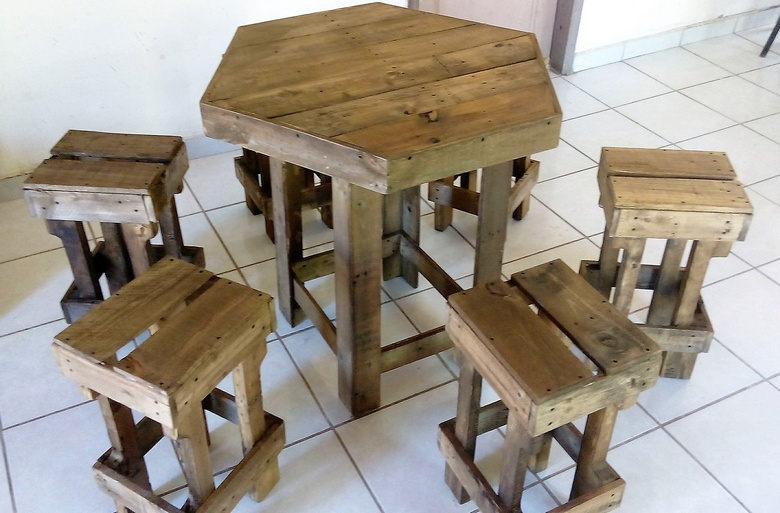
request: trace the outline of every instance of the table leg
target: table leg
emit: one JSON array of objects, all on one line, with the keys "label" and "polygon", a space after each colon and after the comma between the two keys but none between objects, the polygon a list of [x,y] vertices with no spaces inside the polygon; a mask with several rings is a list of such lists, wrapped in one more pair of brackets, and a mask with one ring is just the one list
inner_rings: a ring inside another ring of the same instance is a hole
[{"label": "table leg", "polygon": [[290,324],[294,326],[302,318],[300,308],[294,299],[293,278],[291,264],[301,259],[303,255],[302,226],[301,214],[302,210],[301,199],[301,192],[303,184],[303,170],[298,166],[275,159],[270,159],[272,194],[277,271],[278,294],[277,298],[279,309]]},{"label": "table leg", "polygon": [[513,170],[513,161],[483,168],[480,190],[478,213],[478,227],[476,249],[474,284],[477,285],[500,279],[504,245],[506,237],[508,204],[509,200],[509,186]]},{"label": "table leg", "polygon": [[382,195],[334,177],[333,183],[334,245],[336,283],[335,288],[337,320],[337,347],[340,397],[354,415],[360,415],[378,407],[380,403],[381,349],[380,298],[380,286],[382,274]]}]

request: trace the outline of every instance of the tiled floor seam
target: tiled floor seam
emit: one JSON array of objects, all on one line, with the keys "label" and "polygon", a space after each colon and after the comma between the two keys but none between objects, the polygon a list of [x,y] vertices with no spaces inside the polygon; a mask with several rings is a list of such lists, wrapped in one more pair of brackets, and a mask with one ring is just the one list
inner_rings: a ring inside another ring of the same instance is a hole
[{"label": "tiled floor seam", "polygon": [[336,429],[332,431],[342,448],[361,480],[366,489],[374,502],[381,513],[385,512],[379,499],[363,474],[359,466],[350,452],[342,438]]},{"label": "tiled floor seam", "polygon": [[4,437],[4,429],[2,419],[0,415],[0,453],[2,456],[2,463],[4,467],[9,498],[12,510],[10,513],[16,513],[17,509],[14,494],[12,478],[10,467],[8,461],[8,457]]}]

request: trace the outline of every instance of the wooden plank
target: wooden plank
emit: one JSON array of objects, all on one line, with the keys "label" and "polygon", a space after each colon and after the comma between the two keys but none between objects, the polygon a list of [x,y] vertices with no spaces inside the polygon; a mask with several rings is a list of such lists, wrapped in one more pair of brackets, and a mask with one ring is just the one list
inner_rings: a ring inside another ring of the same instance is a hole
[{"label": "wooden plank", "polygon": [[680,268],[687,241],[680,239],[671,239],[667,241],[660,269],[660,274],[653,295],[647,317],[647,323],[657,325],[669,325],[673,317],[679,293],[681,281],[681,275]]},{"label": "wooden plank", "polygon": [[533,440],[530,434],[526,431],[524,422],[520,420],[514,415],[509,415],[507,428],[505,445],[503,453],[498,494],[504,504],[510,511],[520,513],[521,500],[530,456],[532,451]]},{"label": "wooden plank", "polygon": [[721,152],[660,149],[604,147],[601,152],[599,174],[605,176],[625,176],[717,180],[736,180],[737,176],[726,154]]},{"label": "wooden plank", "polygon": [[182,149],[184,145],[182,138],[177,136],[107,133],[91,131],[75,130],[69,130],[55,145],[51,150],[51,155],[79,158],[105,158],[157,163],[170,163]]},{"label": "wooden plank", "polygon": [[381,371],[380,284],[382,272],[381,260],[382,248],[380,235],[382,228],[382,196],[334,177],[333,186],[335,272],[336,278],[336,305],[339,322],[337,333],[337,344],[339,359],[339,395],[354,415],[359,415],[378,407],[380,403],[380,379]]},{"label": "wooden plank", "polygon": [[619,312],[628,315],[641,268],[641,260],[646,242],[645,238],[632,238],[621,241],[623,248],[623,256],[618,271],[615,287],[613,303]]},{"label": "wooden plank", "polygon": [[112,497],[120,504],[124,505],[135,513],[183,513],[181,509],[175,507],[151,491],[136,484],[120,473],[105,464],[98,462],[93,467],[94,475],[99,488]]},{"label": "wooden plank", "polygon": [[513,169],[513,162],[509,161],[502,164],[483,168],[481,175],[480,188],[478,222],[475,249],[474,274],[474,284],[478,285],[501,279],[501,270],[507,226],[509,187]]},{"label": "wooden plank", "polygon": [[74,277],[73,299],[84,299],[103,300],[103,295],[98,280],[100,275],[93,257],[82,222],[76,221],[61,221],[47,220],[46,223],[49,233],[61,239]]},{"label": "wooden plank", "polygon": [[[172,440],[174,449],[186,479],[188,492],[187,507],[196,512],[215,489],[213,471],[209,453],[207,429],[203,413],[199,402],[181,411],[177,418],[176,435]],[[166,435],[170,436],[165,428]]]},{"label": "wooden plank", "polygon": [[381,362],[381,371],[385,372],[436,354],[452,347],[452,342],[442,326],[428,331],[382,347]]},{"label": "wooden plank", "polygon": [[71,220],[116,223],[133,223],[144,224],[157,221],[154,204],[150,197],[144,194],[103,194],[90,192],[84,193],[69,191],[51,191],[32,189],[27,189],[24,193],[31,215],[38,218],[56,220]]},{"label": "wooden plank", "polygon": [[539,84],[445,107],[437,110],[438,117],[436,122],[429,122],[425,117],[411,116],[345,133],[334,137],[333,139],[364,148],[374,153],[393,159],[422,151],[432,145],[447,146],[485,134],[513,128],[540,119],[554,118],[558,114],[554,109],[552,92],[546,84]]},{"label": "wooden plank", "polygon": [[[452,428],[452,432],[462,452],[462,456],[468,461],[474,460],[479,423],[479,415],[482,386],[482,377],[472,363],[463,353],[458,353],[458,360],[459,365],[458,392],[456,410],[456,415]],[[445,481],[460,504],[467,501],[470,495],[468,490],[456,469],[446,457],[447,463],[445,470]]]},{"label": "wooden plank", "polygon": [[303,255],[302,204],[300,192],[303,187],[303,172],[300,167],[274,159],[270,161],[271,177],[272,200],[276,207],[273,209],[276,252],[277,282],[277,297],[279,309],[289,323],[294,326],[300,321],[300,315],[296,312],[299,308],[295,300],[293,288],[292,263],[301,259]]},{"label": "wooden plank", "polygon": [[154,188],[162,184],[162,176],[168,168],[164,164],[128,161],[90,160],[75,160],[53,157],[44,161],[34,171],[25,183],[25,190],[67,191],[84,193],[88,192],[108,194],[153,194]]},{"label": "wooden plank", "polygon": [[657,178],[613,176],[609,179],[614,207],[618,209],[645,210],[662,210],[678,212],[680,214],[690,212],[752,214],[752,206],[744,190],[736,181],[724,180],[671,179]]},{"label": "wooden plank", "polygon": [[132,282],[132,286],[124,288],[121,293],[113,295],[94,309],[90,315],[90,322],[70,326],[55,337],[55,344],[61,347],[70,347],[96,361],[102,361],[112,356],[121,348],[150,326],[167,315],[181,304],[214,276],[212,273],[177,259],[168,258],[155,265],[155,272],[146,273]]},{"label": "wooden plank", "polygon": [[220,513],[226,511],[232,511],[236,505],[258,480],[258,476],[264,480],[263,474],[275,471],[271,462],[276,460],[285,443],[285,432],[283,420],[266,413],[266,422],[267,428],[261,437],[228,476],[206,500],[197,513]]},{"label": "wooden plank", "polygon": [[463,290],[452,277],[451,277],[426,253],[413,241],[404,236],[400,238],[400,251],[403,257],[407,259],[433,286],[442,296],[446,298],[455,293]]},{"label": "wooden plank", "polygon": [[614,510],[619,506],[622,499],[625,488],[625,481],[619,478],[605,484],[601,487],[549,511],[548,513],[603,513]]},{"label": "wooden plank", "polygon": [[440,425],[438,444],[448,466],[462,485],[467,491],[467,495],[472,497],[482,513],[510,513],[507,509],[503,507],[501,501],[487,480],[454,434],[452,422],[445,422]]},{"label": "wooden plank", "polygon": [[658,353],[659,347],[638,329],[635,324],[618,311],[600,294],[561,260],[555,260],[512,275],[512,282],[529,295],[559,328],[606,374],[620,372],[642,364],[650,355]]},{"label": "wooden plank", "polygon": [[[363,97],[366,86],[353,82],[359,75],[367,79],[373,74],[380,74],[384,77],[398,80],[402,87],[449,77],[449,71],[437,62],[437,57],[523,36],[521,32],[445,18],[436,23],[444,28],[435,32],[427,32],[425,22],[419,25],[418,34],[405,37],[389,34],[390,40],[374,44],[370,40],[364,43],[338,34],[328,42],[322,42],[323,37],[313,38],[308,42],[297,39],[279,41],[275,44],[226,54],[215,76],[215,87],[208,90],[202,100],[234,109],[247,110],[266,118],[297,112],[307,108],[293,108],[301,99],[295,99],[298,95],[279,95],[285,84],[295,93],[304,91],[315,92],[323,91],[315,103],[306,103],[310,108],[326,106],[332,102]],[[516,49],[500,49],[493,54],[505,56],[501,64],[518,63]],[[493,67],[482,58],[480,63],[461,65],[464,74]],[[345,97],[334,96],[337,84],[344,88]],[[400,87],[391,82],[378,92],[384,92]],[[270,98],[275,98],[283,104],[274,108]],[[371,28],[378,33],[383,32],[381,24]],[[272,74],[262,72],[272,67],[278,71]],[[305,48],[310,43],[314,48]]]},{"label": "wooden plank", "polygon": [[[507,384],[505,391],[520,387],[534,402],[541,403],[546,397],[561,395],[575,388],[582,387],[595,380],[591,373],[543,324],[524,302],[505,285],[494,283],[492,288],[481,286],[453,295],[449,299],[451,314],[448,330],[455,346],[469,354],[484,353],[493,363],[490,368],[477,364],[479,372],[489,380],[508,404],[512,401],[498,390],[498,378]],[[453,333],[458,318],[462,319],[475,336]],[[458,313],[454,319],[452,313]]]},{"label": "wooden plank", "polygon": [[600,471],[607,467],[606,457],[617,417],[618,409],[616,405],[610,405],[605,408],[590,414],[587,419],[579,453],[571,492],[570,501],[599,488],[605,484],[601,478]]},{"label": "wooden plank", "polygon": [[[428,75],[414,74],[416,84],[391,89],[385,77],[381,75],[367,81],[361,80],[362,91],[351,93],[355,100],[335,102],[323,107],[311,108],[320,95],[309,94],[311,105],[299,106],[300,112],[279,117],[275,121],[327,136],[334,136],[376,125],[406,118],[410,116],[421,116],[466,101],[470,101],[546,82],[549,77],[545,69],[534,61],[525,61],[451,77],[448,71],[433,67],[424,69]],[[525,44],[529,37],[525,36],[508,42],[507,46]],[[327,86],[338,90],[338,84],[317,83],[317,91]],[[529,51],[515,58],[533,57],[533,53]],[[300,91],[301,97],[309,91]],[[491,87],[484,87],[489,82]],[[374,79],[377,85],[372,86]]]},{"label": "wooden plank", "polygon": [[331,349],[335,354],[337,351],[337,332],[335,326],[321,307],[305,286],[306,285],[297,276],[293,281],[293,290],[295,294],[296,300],[305,316],[310,319]]},{"label": "wooden plank", "polygon": [[117,368],[133,374],[137,379],[161,388],[168,396],[172,408],[201,400],[224,378],[224,371],[235,367],[253,351],[265,351],[265,338],[274,328],[274,316],[271,310],[272,300],[270,296],[226,279],[221,279],[188,305],[186,309],[166,320],[156,332],[138,348],[119,362]]}]

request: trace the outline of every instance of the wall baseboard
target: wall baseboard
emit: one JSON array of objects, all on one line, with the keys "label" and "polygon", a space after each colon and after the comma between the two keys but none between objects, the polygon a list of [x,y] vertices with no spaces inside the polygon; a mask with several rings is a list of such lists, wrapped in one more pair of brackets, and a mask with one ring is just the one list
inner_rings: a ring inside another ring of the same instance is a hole
[{"label": "wall baseboard", "polygon": [[572,72],[576,72],[675,47],[754,28],[775,24],[780,10],[780,6],[764,9],[727,17],[720,18],[670,31],[652,35],[574,54],[572,66]]}]

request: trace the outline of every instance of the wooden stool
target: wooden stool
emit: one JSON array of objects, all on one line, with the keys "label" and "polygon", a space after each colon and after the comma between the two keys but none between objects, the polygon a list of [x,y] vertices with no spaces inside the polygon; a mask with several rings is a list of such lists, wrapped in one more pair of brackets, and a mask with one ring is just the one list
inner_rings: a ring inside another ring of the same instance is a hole
[{"label": "wooden stool", "polygon": [[[607,511],[620,504],[625,483],[605,461],[618,409],[632,405],[639,393],[655,384],[661,359],[659,347],[564,263],[558,260],[512,275],[510,283],[494,282],[449,296],[450,314],[447,330],[461,355],[457,417],[440,425],[439,446],[447,461],[446,480],[458,499],[464,503],[470,495],[482,512],[519,512],[525,475],[528,466],[538,471],[546,467],[552,436],[558,441],[577,463],[570,501],[551,511],[587,513]],[[498,494],[493,490],[473,461],[477,436],[505,424],[507,430]],[[480,408],[481,379],[486,379],[502,400]],[[571,422],[586,415],[588,421],[581,435]],[[582,362],[570,349],[575,346],[590,361]],[[538,308],[537,316],[529,305]]]},{"label": "wooden stool", "polygon": [[[753,212],[752,206],[725,153],[715,152],[649,149],[603,148],[598,175],[601,202],[606,218],[606,227],[599,261],[582,261],[580,272],[607,297],[615,290],[612,301],[621,312],[629,313],[635,289],[654,290],[646,324],[641,328],[665,350],[661,376],[687,379],[691,376],[697,354],[708,350],[714,332],[700,296],[700,291],[711,257],[726,257],[734,240],[744,240]],[[661,266],[642,264],[645,243],[648,238],[666,239],[666,246]],[[692,241],[686,265],[681,265],[688,241]]]},{"label": "wooden stool", "polygon": [[[119,512],[219,512],[230,511],[251,488],[254,499],[261,500],[279,479],[277,457],[285,442],[283,421],[263,411],[259,367],[266,353],[266,336],[276,328],[272,297],[215,275],[179,259],[166,257],[55,337],[54,351],[61,371],[79,384],[88,396],[99,400],[112,446],[93,467],[99,486],[115,499]],[[179,510],[152,492],[143,456],[164,436],[172,440],[189,488],[188,502]],[[245,457],[215,491],[203,408],[239,424]],[[121,359],[116,354],[148,328],[153,334]],[[236,398],[214,387],[232,371]],[[130,409],[139,411],[145,416],[136,426]]]},{"label": "wooden stool", "polygon": [[[146,135],[131,135],[71,130],[51,149],[52,157],[44,161],[25,182],[24,193],[31,215],[46,220],[49,232],[62,239],[75,280],[61,301],[66,322],[73,322],[104,298],[98,280],[105,273],[110,293],[114,293],[165,254],[204,266],[203,248],[183,246],[174,197],[182,188],[182,179],[188,167],[186,149],[181,137]],[[104,240],[91,250],[82,224],[89,221],[100,222]],[[149,239],[156,234],[158,222],[162,233],[163,246],[149,245]]]},{"label": "wooden stool", "polygon": [[[452,212],[454,208],[477,216],[480,196],[476,190],[477,186],[477,170],[428,183],[428,200],[434,202],[434,225],[436,230],[443,231],[452,223]],[[520,220],[524,218],[530,208],[531,190],[538,181],[539,175],[539,162],[527,157],[513,160],[512,181],[510,185],[509,210],[514,220]],[[459,185],[454,184],[457,178]]]},{"label": "wooden stool", "polygon": [[[244,188],[246,205],[254,215],[264,215],[266,233],[273,243],[275,240],[272,201],[272,192],[270,162],[268,156],[244,148],[242,156],[234,158],[236,176]],[[318,208],[323,222],[330,228],[333,228],[331,189],[331,177],[327,175],[302,168],[303,174],[303,181],[301,185],[301,207],[309,209]]]}]

